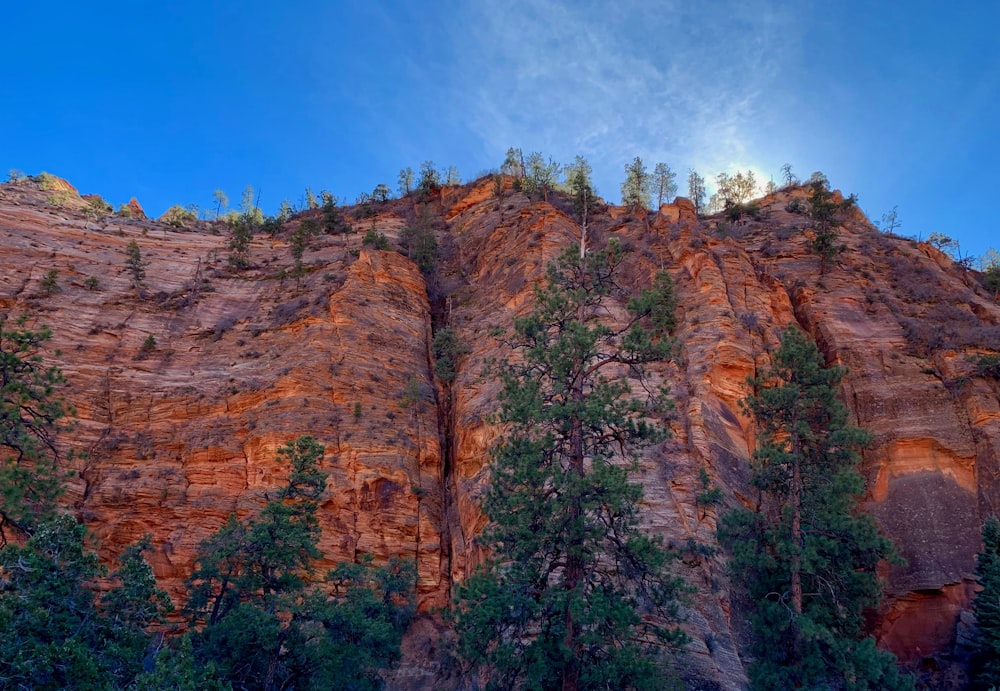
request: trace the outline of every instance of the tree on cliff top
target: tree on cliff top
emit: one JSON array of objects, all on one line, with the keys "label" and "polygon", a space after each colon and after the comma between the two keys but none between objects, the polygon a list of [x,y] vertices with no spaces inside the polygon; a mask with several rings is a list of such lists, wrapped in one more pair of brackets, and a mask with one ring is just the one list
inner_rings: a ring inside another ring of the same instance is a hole
[{"label": "tree on cliff top", "polygon": [[815,225],[815,234],[811,246],[812,251],[820,257],[821,265],[821,274],[825,273],[827,266],[841,251],[841,247],[836,244],[838,237],[837,230],[842,224],[840,214],[853,208],[857,200],[853,194],[839,202],[835,201],[826,178],[822,173],[817,172],[812,175],[810,183],[809,214]]},{"label": "tree on cliff top", "polygon": [[496,421],[506,426],[503,440],[493,451],[490,486],[482,506],[490,522],[480,538],[492,557],[459,588],[454,615],[461,657],[495,689],[663,688],[664,676],[657,663],[667,647],[684,637],[674,626],[677,599],[684,586],[668,572],[673,555],[638,528],[642,488],[629,480],[637,465],[636,449],[664,436],[648,419],[648,411],[662,410],[662,393],[641,401],[634,398],[624,372],[641,373],[642,363],[669,358],[673,303],[672,284],[663,273],[654,286],[629,302],[630,321],[616,330],[602,320],[622,255],[616,243],[604,249],[582,253],[574,246],[549,267],[547,283],[537,290],[535,310],[517,320],[506,342],[518,359],[500,363],[496,370],[503,383]]},{"label": "tree on cliff top", "polygon": [[696,215],[701,215],[704,208],[705,200],[706,196],[705,179],[701,176],[693,169],[689,169],[688,178],[688,196],[695,207]]},{"label": "tree on cliff top", "polygon": [[873,639],[864,635],[863,610],[877,605],[882,592],[875,570],[881,560],[897,558],[891,541],[879,534],[872,518],[861,513],[857,504],[865,484],[857,468],[860,448],[867,443],[867,433],[847,423],[847,409],[836,399],[836,387],[846,371],[839,367],[827,368],[815,344],[794,326],[786,330],[770,367],[749,382],[754,392],[742,403],[757,424],[758,446],[753,459],[752,486],[757,490],[756,507],[732,511],[723,521],[719,536],[732,552],[731,567],[754,601],[751,680],[755,689],[909,689],[913,681],[898,674],[893,655],[876,649]]},{"label": "tree on cliff top", "polygon": [[677,193],[676,175],[667,164],[662,162],[655,164],[652,181],[652,186],[656,193],[658,210],[665,202],[670,200]]},{"label": "tree on cliff top", "polygon": [[621,187],[621,197],[622,205],[632,211],[636,211],[643,208],[648,208],[651,198],[650,190],[652,183],[652,179],[640,157],[635,157],[633,161],[625,166],[626,178]]}]

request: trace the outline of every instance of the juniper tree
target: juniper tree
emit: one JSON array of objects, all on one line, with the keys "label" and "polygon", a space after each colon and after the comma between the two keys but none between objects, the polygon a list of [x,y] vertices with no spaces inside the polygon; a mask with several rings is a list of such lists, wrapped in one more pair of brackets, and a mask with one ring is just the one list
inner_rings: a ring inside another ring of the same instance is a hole
[{"label": "juniper tree", "polygon": [[249,267],[250,245],[253,235],[253,228],[251,218],[241,215],[231,221],[228,248],[230,253],[228,259],[229,264],[236,269],[244,269]]},{"label": "juniper tree", "polygon": [[860,449],[869,441],[866,432],[847,423],[847,410],[836,396],[836,386],[846,372],[842,367],[826,367],[816,345],[794,326],[785,331],[769,368],[748,381],[753,391],[742,403],[756,424],[758,444],[753,459],[752,485],[756,492],[754,507],[735,510],[724,518],[719,536],[731,552],[731,568],[747,590],[754,607],[751,617],[754,636],[750,677],[754,689],[909,689],[913,681],[898,674],[894,655],[876,649],[873,638],[865,635],[864,610],[878,605],[882,589],[875,571],[880,561],[896,558],[893,544],[878,532],[873,520],[858,508],[865,482],[857,469]]},{"label": "juniper tree", "polygon": [[665,403],[659,395],[643,401],[633,398],[623,372],[641,373],[643,363],[669,358],[672,286],[664,273],[655,287],[630,300],[628,324],[615,329],[604,322],[606,303],[615,287],[614,274],[623,254],[616,243],[602,250],[582,252],[574,246],[549,266],[546,284],[537,289],[535,310],[517,320],[505,341],[518,357],[499,363],[496,372],[503,384],[496,421],[506,427],[502,440],[492,451],[490,486],[482,504],[489,523],[479,539],[491,556],[458,590],[455,619],[461,657],[495,689],[663,688],[664,678],[658,663],[664,647],[683,639],[673,624],[681,583],[668,572],[672,555],[638,526],[642,488],[629,479],[637,466],[636,450],[664,436],[646,415]]}]

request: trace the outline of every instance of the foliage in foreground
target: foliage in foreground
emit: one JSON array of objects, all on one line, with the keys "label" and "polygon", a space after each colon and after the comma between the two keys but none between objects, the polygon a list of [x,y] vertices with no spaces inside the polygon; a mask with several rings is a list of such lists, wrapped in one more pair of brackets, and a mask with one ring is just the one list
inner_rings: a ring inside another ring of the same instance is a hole
[{"label": "foliage in foreground", "polygon": [[28,537],[37,526],[54,515],[57,507],[56,501],[63,491],[63,477],[59,469],[55,435],[61,420],[69,410],[65,402],[55,390],[65,381],[59,368],[44,365],[41,353],[44,344],[52,335],[46,327],[35,330],[27,328],[22,320],[11,326],[0,316],[0,543],[5,545],[12,532],[15,537]]},{"label": "foliage in foreground", "polygon": [[639,528],[640,487],[629,480],[636,465],[635,449],[663,437],[647,418],[647,407],[664,404],[658,395],[645,402],[633,398],[623,372],[639,373],[643,363],[668,357],[672,347],[666,327],[672,325],[673,295],[668,275],[658,276],[655,287],[630,301],[631,319],[625,328],[615,331],[600,321],[622,253],[611,243],[604,251],[583,253],[574,247],[549,268],[547,284],[537,290],[535,311],[517,320],[508,341],[519,359],[501,363],[497,369],[503,384],[497,421],[506,425],[506,434],[493,454],[491,486],[482,507],[490,521],[481,538],[492,558],[459,589],[454,615],[461,656],[492,689],[663,688],[664,673],[659,664],[666,646],[680,642],[684,636],[675,628],[677,599],[685,587],[668,571],[673,555]]},{"label": "foliage in foreground", "polygon": [[986,520],[982,531],[983,549],[977,556],[976,577],[981,589],[973,603],[977,626],[976,647],[970,670],[971,687],[977,691],[986,691],[1000,686],[1000,521],[993,515]]},{"label": "foliage in foreground", "polygon": [[326,486],[326,475],[318,468],[325,449],[311,437],[303,436],[278,450],[279,459],[290,465],[289,479],[276,498],[268,502],[257,517],[243,522],[232,515],[223,527],[201,545],[190,583],[188,609],[195,631],[191,637],[192,655],[198,664],[215,669],[219,678],[241,689],[321,688],[326,689],[380,689],[379,671],[398,660],[400,639],[409,619],[409,598],[415,576],[411,564],[398,561],[378,570],[368,562],[340,565],[326,575],[326,584],[313,585],[313,562],[320,557],[317,546],[320,531],[315,511]]},{"label": "foliage in foreground", "polygon": [[780,349],[774,354],[771,367],[750,382],[753,392],[743,403],[756,422],[759,438],[753,461],[752,484],[758,491],[756,508],[735,510],[724,518],[719,537],[732,553],[731,566],[754,602],[751,682],[756,689],[800,688],[815,689],[912,689],[912,681],[898,672],[894,655],[876,649],[873,638],[865,635],[863,611],[878,604],[882,590],[875,571],[879,561],[896,558],[893,543],[878,533],[873,520],[858,510],[864,480],[857,470],[858,451],[867,441],[866,432],[847,423],[847,410],[836,397],[836,386],[846,371],[838,367],[826,368],[816,345],[794,326],[783,334]]},{"label": "foliage in foreground", "polygon": [[113,585],[99,600],[94,589],[96,581],[107,574],[94,553],[85,548],[86,528],[57,507],[57,500],[65,488],[54,435],[68,408],[56,390],[65,381],[59,369],[43,365],[40,349],[51,333],[46,329],[31,330],[18,323],[11,329],[0,321],[0,511],[3,542],[0,551],[0,688],[65,689],[125,688],[139,671],[150,640],[149,628],[161,622],[171,606],[165,593],[157,588],[151,569],[142,556],[150,546],[147,539],[128,547],[119,558],[119,568],[111,577]]}]

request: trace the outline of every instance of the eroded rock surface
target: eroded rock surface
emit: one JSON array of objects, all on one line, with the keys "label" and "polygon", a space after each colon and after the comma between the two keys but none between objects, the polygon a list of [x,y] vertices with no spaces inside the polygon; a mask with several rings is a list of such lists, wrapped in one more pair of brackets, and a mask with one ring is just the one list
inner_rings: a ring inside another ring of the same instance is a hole
[{"label": "eroded rock surface", "polygon": [[[365,554],[416,558],[421,611],[448,604],[452,583],[465,577],[482,557],[475,539],[485,522],[478,505],[486,486],[489,449],[500,431],[489,422],[498,383],[482,376],[485,363],[504,354],[491,332],[527,309],[546,264],[580,236],[568,202],[531,201],[505,184],[499,200],[490,179],[377,206],[375,218],[351,218],[358,234],[317,237],[305,255],[306,275],[294,277],[287,230],[275,237],[255,236],[249,270],[228,267],[225,230],[204,222],[183,230],[138,217],[87,220],[75,189],[56,200],[30,183],[0,186],[0,311],[50,325],[78,420],[62,444],[86,455],[75,460],[69,501],[99,539],[104,559],[147,532],[157,549],[151,560],[158,579],[179,599],[198,544],[234,512],[244,517],[259,509],[284,472],[274,461],[278,445],[308,433],[326,445],[330,489],[320,513],[326,566]],[[874,622],[881,642],[909,664],[949,665],[957,624],[969,605],[981,522],[1000,502],[1000,393],[997,382],[976,377],[970,357],[1000,344],[1000,308],[967,272],[930,247],[881,235],[858,213],[840,231],[845,249],[824,272],[808,248],[813,233],[806,217],[784,211],[792,190],[762,200],[765,220],[728,223],[718,218],[699,220],[685,198],[640,218],[611,207],[590,219],[591,243],[616,237],[632,251],[622,268],[622,292],[608,318],[621,317],[629,294],[647,287],[661,267],[672,273],[678,291],[678,358],[650,367],[650,376],[670,389],[677,408],[663,420],[672,438],[644,452],[640,463],[647,524],[675,546],[716,545],[718,512],[752,498],[747,481],[755,435],[740,406],[747,377],[762,367],[784,328],[795,322],[814,335],[828,360],[850,368],[841,391],[856,421],[873,435],[862,466],[868,482],[866,505],[908,561],[887,571],[888,600]],[[723,552],[688,550],[680,570],[697,589],[687,617],[692,642],[678,660],[693,688],[738,688],[745,683],[746,604],[726,571]],[[430,615],[420,618],[406,640],[404,664],[391,681],[398,688],[440,688],[453,682],[444,626]],[[373,227],[394,243],[402,228],[419,222],[432,227],[443,250],[433,277],[426,279],[404,254],[361,247],[361,234]],[[468,350],[450,387],[434,380],[432,331],[447,324]],[[722,506],[698,505],[701,469],[724,491]],[[124,260],[133,239],[141,249],[147,277],[138,285]],[[60,291],[48,295],[38,284],[50,269],[57,269]]]}]

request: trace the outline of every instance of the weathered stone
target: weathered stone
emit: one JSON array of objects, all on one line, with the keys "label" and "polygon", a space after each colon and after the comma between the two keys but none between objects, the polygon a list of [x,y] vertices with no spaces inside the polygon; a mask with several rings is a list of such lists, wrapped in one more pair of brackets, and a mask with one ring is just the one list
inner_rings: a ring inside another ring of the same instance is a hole
[{"label": "weathered stone", "polygon": [[[482,373],[487,362],[506,354],[491,333],[527,310],[546,265],[580,236],[568,203],[532,201],[508,189],[499,204],[489,180],[445,188],[425,205],[434,211],[442,252],[431,300],[421,272],[401,254],[362,249],[360,235],[318,237],[305,258],[307,273],[296,280],[286,236],[253,238],[250,269],[235,274],[227,265],[226,239],[199,221],[192,230],[110,217],[99,231],[81,215],[82,204],[52,207],[46,193],[29,186],[0,186],[0,311],[50,325],[69,387],[78,422],[61,444],[86,454],[75,459],[68,501],[98,537],[106,561],[147,532],[153,536],[155,574],[178,600],[199,544],[235,512],[243,518],[257,511],[287,471],[274,462],[277,446],[305,433],[325,444],[329,489],[321,508],[323,567],[362,555],[416,558],[421,612],[448,604],[452,583],[467,576],[484,557],[475,538],[486,523],[480,508],[491,447],[502,431],[490,422],[499,384]],[[767,221],[746,221],[720,240],[684,198],[642,217],[614,208],[594,213],[588,227],[592,244],[615,236],[634,251],[625,261],[608,320],[621,325],[629,294],[647,287],[658,269],[668,269],[677,287],[679,357],[648,368],[652,383],[669,387],[677,409],[663,419],[673,437],[642,453],[638,477],[645,489],[643,520],[674,546],[697,542],[713,546],[719,512],[754,499],[747,482],[755,432],[741,407],[748,377],[764,367],[784,328],[796,323],[814,335],[829,361],[850,367],[841,390],[855,420],[873,435],[861,467],[868,481],[865,503],[909,563],[886,570],[889,598],[874,624],[882,643],[911,665],[951,650],[959,617],[968,607],[981,522],[1000,502],[1000,385],[976,376],[970,359],[1000,333],[1000,307],[960,270],[924,248],[880,235],[858,214],[840,232],[845,249],[821,276],[819,260],[809,252],[808,219],[784,210],[794,190],[764,199]],[[693,641],[680,662],[694,688],[738,688],[745,683],[746,603],[719,553],[687,557],[680,571],[696,588],[687,627]],[[444,688],[457,683],[447,659],[450,634],[437,618],[425,614],[406,637],[404,664],[393,678],[394,688]],[[450,389],[433,379],[432,323],[451,325],[467,350]],[[380,205],[374,227],[392,240],[419,215],[411,198]],[[144,284],[138,290],[125,263],[127,245],[135,240],[147,265]],[[701,468],[724,493],[720,507],[697,504]],[[36,286],[49,269],[59,270],[61,292],[42,298]]]}]

